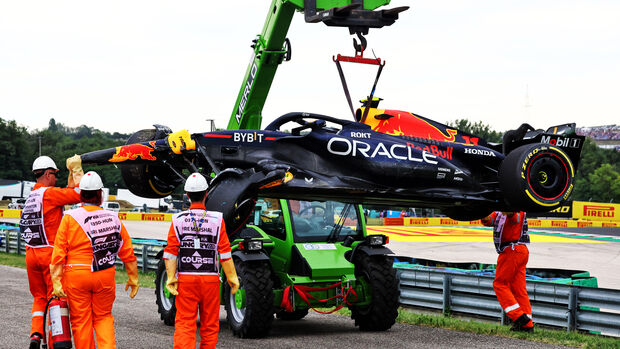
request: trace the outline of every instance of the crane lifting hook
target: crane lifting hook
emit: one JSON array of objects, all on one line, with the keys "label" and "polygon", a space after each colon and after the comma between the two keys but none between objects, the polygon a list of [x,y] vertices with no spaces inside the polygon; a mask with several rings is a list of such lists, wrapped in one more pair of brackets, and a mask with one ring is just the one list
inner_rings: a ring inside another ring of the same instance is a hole
[{"label": "crane lifting hook", "polygon": [[358,55],[362,55],[363,57],[363,52],[364,52],[367,46],[367,41],[365,37],[363,36],[361,32],[357,31],[356,34],[357,36],[360,40],[360,45],[354,37],[353,40],[353,45],[355,49],[356,53],[356,57]]}]

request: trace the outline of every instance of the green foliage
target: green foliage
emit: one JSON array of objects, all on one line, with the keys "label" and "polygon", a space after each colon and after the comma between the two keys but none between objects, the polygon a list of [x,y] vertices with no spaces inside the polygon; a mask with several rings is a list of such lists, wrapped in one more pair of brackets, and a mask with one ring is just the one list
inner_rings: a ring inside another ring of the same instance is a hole
[{"label": "green foliage", "polygon": [[466,132],[484,139],[488,142],[499,143],[502,141],[502,137],[503,133],[492,130],[489,125],[484,124],[481,120],[473,123],[466,119],[458,119],[448,123],[448,125],[462,131]]},{"label": "green foliage", "polygon": [[32,163],[35,150],[36,136],[29,134],[26,128],[17,125],[15,121],[6,121],[0,118],[0,149],[3,149],[0,153],[0,178],[7,179],[16,179],[31,178]]},{"label": "green foliage", "polygon": [[[58,179],[57,186],[65,186],[68,172],[65,168],[65,160],[74,155],[96,150],[118,146],[124,144],[129,135],[116,132],[111,134],[84,125],[74,128],[68,127],[51,118],[47,129],[29,132],[25,127],[19,126],[13,121],[6,121],[0,118],[0,145],[3,150],[0,154],[0,160],[5,165],[0,168],[0,179],[34,180],[31,171],[32,162],[39,154],[39,141],[42,155],[50,156],[62,171]],[[110,188],[114,194],[115,188],[126,188],[120,176],[120,171],[112,166],[85,166],[84,171],[95,170],[100,174],[106,187]]]},{"label": "green foliage", "polygon": [[575,189],[573,196],[573,200],[584,201],[607,202],[620,202],[620,152],[612,149],[604,149],[600,148],[589,138],[587,138],[582,149],[581,158],[576,176]]}]

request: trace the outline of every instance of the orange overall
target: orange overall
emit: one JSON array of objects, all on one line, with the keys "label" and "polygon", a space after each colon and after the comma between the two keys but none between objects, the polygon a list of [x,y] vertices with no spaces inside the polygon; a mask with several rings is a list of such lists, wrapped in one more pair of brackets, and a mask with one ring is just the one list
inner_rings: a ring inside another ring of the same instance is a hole
[{"label": "orange overall", "polygon": [[[76,204],[80,202],[80,194],[73,188],[66,188],[48,187],[43,194],[43,202],[42,206],[46,238],[49,246],[35,248],[27,246],[26,251],[26,259],[29,288],[33,298],[31,329],[30,334],[37,333],[43,334],[43,318],[45,306],[52,293],[52,285],[49,268],[51,258],[54,244],[58,228],[62,218],[64,205]],[[32,190],[43,188],[43,184],[37,183]]]},{"label": "orange overall", "polygon": [[[507,215],[501,233],[501,246],[497,262],[495,278],[493,284],[496,295],[501,306],[509,317],[514,321],[525,314],[530,318],[529,322],[522,327],[533,327],[531,306],[526,287],[526,267],[529,257],[529,251],[526,245],[521,243],[517,243],[521,238],[525,217],[524,212],[516,212],[511,216]],[[491,226],[497,225],[500,216],[495,212],[490,215],[490,220],[483,220],[483,224]]]},{"label": "orange overall", "polygon": [[[98,349],[111,348],[116,348],[114,326],[114,319],[112,315],[112,309],[115,298],[115,267],[94,272],[90,270],[93,262],[93,247],[90,239],[76,220],[69,215],[65,215],[59,227],[51,263],[55,265],[61,264],[65,265],[62,279],[69,305],[70,320],[74,342],[77,349],[95,349],[95,339],[93,335],[93,328],[96,334],[97,344]],[[121,222],[121,236],[122,244],[118,252],[118,256],[125,263],[136,261],[130,237]],[[97,206],[83,205],[84,209],[90,212],[103,209]]]},{"label": "orange overall", "polygon": [[[182,263],[179,261],[178,294],[175,299],[176,311],[174,341],[174,349],[196,348],[196,317],[199,309],[200,313],[200,348],[215,348],[218,339],[220,299],[220,279],[217,273],[209,275],[184,273]],[[164,259],[177,259],[181,251],[181,245],[173,223],[170,228],[164,255]],[[231,258],[231,252],[230,245],[223,220],[222,219],[219,234],[219,239],[217,243],[217,250],[220,260],[227,260]],[[204,206],[200,204],[192,204],[189,210],[205,210]]]}]

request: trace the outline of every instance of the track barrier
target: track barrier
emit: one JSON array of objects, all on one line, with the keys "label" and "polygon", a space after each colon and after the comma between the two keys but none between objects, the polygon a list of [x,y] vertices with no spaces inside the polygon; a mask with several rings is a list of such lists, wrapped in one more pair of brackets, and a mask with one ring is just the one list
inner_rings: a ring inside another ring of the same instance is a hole
[{"label": "track barrier", "polygon": [[[407,217],[401,218],[383,218],[383,225],[390,226],[482,226],[480,220],[466,221],[459,221],[445,217],[421,217],[419,218]],[[550,227],[557,228],[606,227],[620,227],[620,221],[602,220],[589,220],[581,219],[577,220],[571,219],[542,219],[528,218],[528,225],[533,228],[546,228]],[[126,212],[122,212],[118,213],[120,220],[139,221],[171,221],[172,214],[168,213],[148,213]],[[0,209],[0,218],[20,218],[21,214],[21,210],[13,209]],[[614,211],[604,211],[608,213]]]},{"label": "track barrier", "polygon": [[[568,331],[579,330],[589,331],[603,335],[620,337],[620,290],[587,287],[527,280],[527,289],[532,307],[533,321],[537,324],[564,328]],[[400,305],[434,309],[447,314],[455,313],[494,318],[505,324],[509,321],[498,302],[492,285],[494,276],[471,275],[446,271],[436,271],[406,268],[395,264],[399,281],[400,297]]]}]

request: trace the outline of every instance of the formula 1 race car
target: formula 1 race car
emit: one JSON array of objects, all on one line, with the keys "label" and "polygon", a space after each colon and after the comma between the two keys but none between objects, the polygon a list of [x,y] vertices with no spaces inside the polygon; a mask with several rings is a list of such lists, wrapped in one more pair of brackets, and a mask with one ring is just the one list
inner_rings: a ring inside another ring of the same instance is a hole
[{"label": "formula 1 race car", "polygon": [[[223,212],[229,235],[243,225],[259,195],[275,198],[314,200],[335,200],[352,203],[439,208],[450,217],[459,220],[480,219],[495,210],[549,211],[555,208],[570,196],[584,138],[575,134],[575,124],[552,127],[546,132],[534,129],[525,124],[517,130],[507,132],[503,144],[491,144],[480,138],[414,114],[369,108],[362,123],[315,114],[294,112],[281,116],[262,130],[238,130],[190,134],[186,130],[173,133],[166,127],[155,124],[155,129],[140,131],[131,136],[126,145],[81,155],[83,164],[119,164],[127,187],[136,195],[155,198],[167,196],[182,182],[189,172],[199,171],[211,178],[207,208]],[[392,128],[392,135],[386,133],[386,121],[391,120],[393,124],[405,114],[416,122],[404,124],[410,135]]]}]

